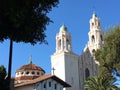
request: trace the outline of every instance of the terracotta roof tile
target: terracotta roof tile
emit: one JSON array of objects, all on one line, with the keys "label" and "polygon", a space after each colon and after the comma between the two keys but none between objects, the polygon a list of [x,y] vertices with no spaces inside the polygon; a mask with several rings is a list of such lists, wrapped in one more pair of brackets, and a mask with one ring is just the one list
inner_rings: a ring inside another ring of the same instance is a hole
[{"label": "terracotta roof tile", "polygon": [[44,75],[30,81],[31,82],[26,82],[15,84],[14,88],[15,87],[17,87],[24,86],[34,84],[38,82],[40,82],[48,79],[51,78],[58,82],[65,87],[70,87],[70,85],[65,82],[57,77],[57,76],[49,74],[48,75]]},{"label": "terracotta roof tile", "polygon": [[37,66],[34,64],[30,64],[32,63],[25,65],[24,65],[20,67],[17,71],[26,70],[37,70],[45,72],[41,67]]}]

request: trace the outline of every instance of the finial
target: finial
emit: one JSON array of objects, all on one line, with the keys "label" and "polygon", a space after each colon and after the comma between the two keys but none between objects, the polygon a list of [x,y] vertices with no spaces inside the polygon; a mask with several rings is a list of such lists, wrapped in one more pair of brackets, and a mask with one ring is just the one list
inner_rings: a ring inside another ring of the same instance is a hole
[{"label": "finial", "polygon": [[96,8],[94,4],[92,8],[93,10],[92,9],[93,12],[93,16],[96,16]]},{"label": "finial", "polygon": [[63,23],[61,27],[60,28],[60,32],[68,31],[67,30],[67,28],[64,23]]},{"label": "finial", "polygon": [[30,59],[29,64],[32,64],[32,55],[30,55]]},{"label": "finial", "polygon": [[53,66],[52,71],[53,76],[54,74],[55,68]]},{"label": "finial", "polygon": [[94,12],[92,16],[93,18],[97,17],[96,13]]},{"label": "finial", "polygon": [[65,26],[64,22],[63,22],[61,27],[65,28]]},{"label": "finial", "polygon": [[66,27],[64,21],[62,24],[63,27]]},{"label": "finial", "polygon": [[95,13],[95,6],[93,6],[93,13]]}]

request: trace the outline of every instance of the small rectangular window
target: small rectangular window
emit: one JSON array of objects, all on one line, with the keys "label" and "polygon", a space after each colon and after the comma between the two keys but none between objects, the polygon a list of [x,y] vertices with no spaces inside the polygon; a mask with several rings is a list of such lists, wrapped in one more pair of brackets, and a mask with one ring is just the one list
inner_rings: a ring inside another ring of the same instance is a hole
[{"label": "small rectangular window", "polygon": [[57,89],[57,84],[56,85],[55,83],[54,88]]},{"label": "small rectangular window", "polygon": [[44,88],[46,88],[46,82],[44,85]]},{"label": "small rectangular window", "polygon": [[49,87],[51,87],[51,82],[49,82]]}]

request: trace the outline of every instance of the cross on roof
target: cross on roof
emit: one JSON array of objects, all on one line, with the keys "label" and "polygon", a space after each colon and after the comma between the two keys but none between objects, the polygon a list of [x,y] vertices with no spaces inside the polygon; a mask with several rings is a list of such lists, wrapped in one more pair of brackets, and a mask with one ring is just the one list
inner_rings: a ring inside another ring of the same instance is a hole
[{"label": "cross on roof", "polygon": [[52,70],[53,76],[54,74],[55,68],[53,66]]}]

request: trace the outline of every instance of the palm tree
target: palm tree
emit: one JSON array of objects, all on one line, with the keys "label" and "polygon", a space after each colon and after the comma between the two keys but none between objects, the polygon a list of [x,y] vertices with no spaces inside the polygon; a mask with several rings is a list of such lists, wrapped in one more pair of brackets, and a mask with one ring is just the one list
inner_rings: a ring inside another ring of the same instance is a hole
[{"label": "palm tree", "polygon": [[94,76],[90,77],[85,81],[84,90],[117,90],[117,87],[113,85],[114,81],[114,79],[113,78],[109,76],[100,75],[98,76]]}]

